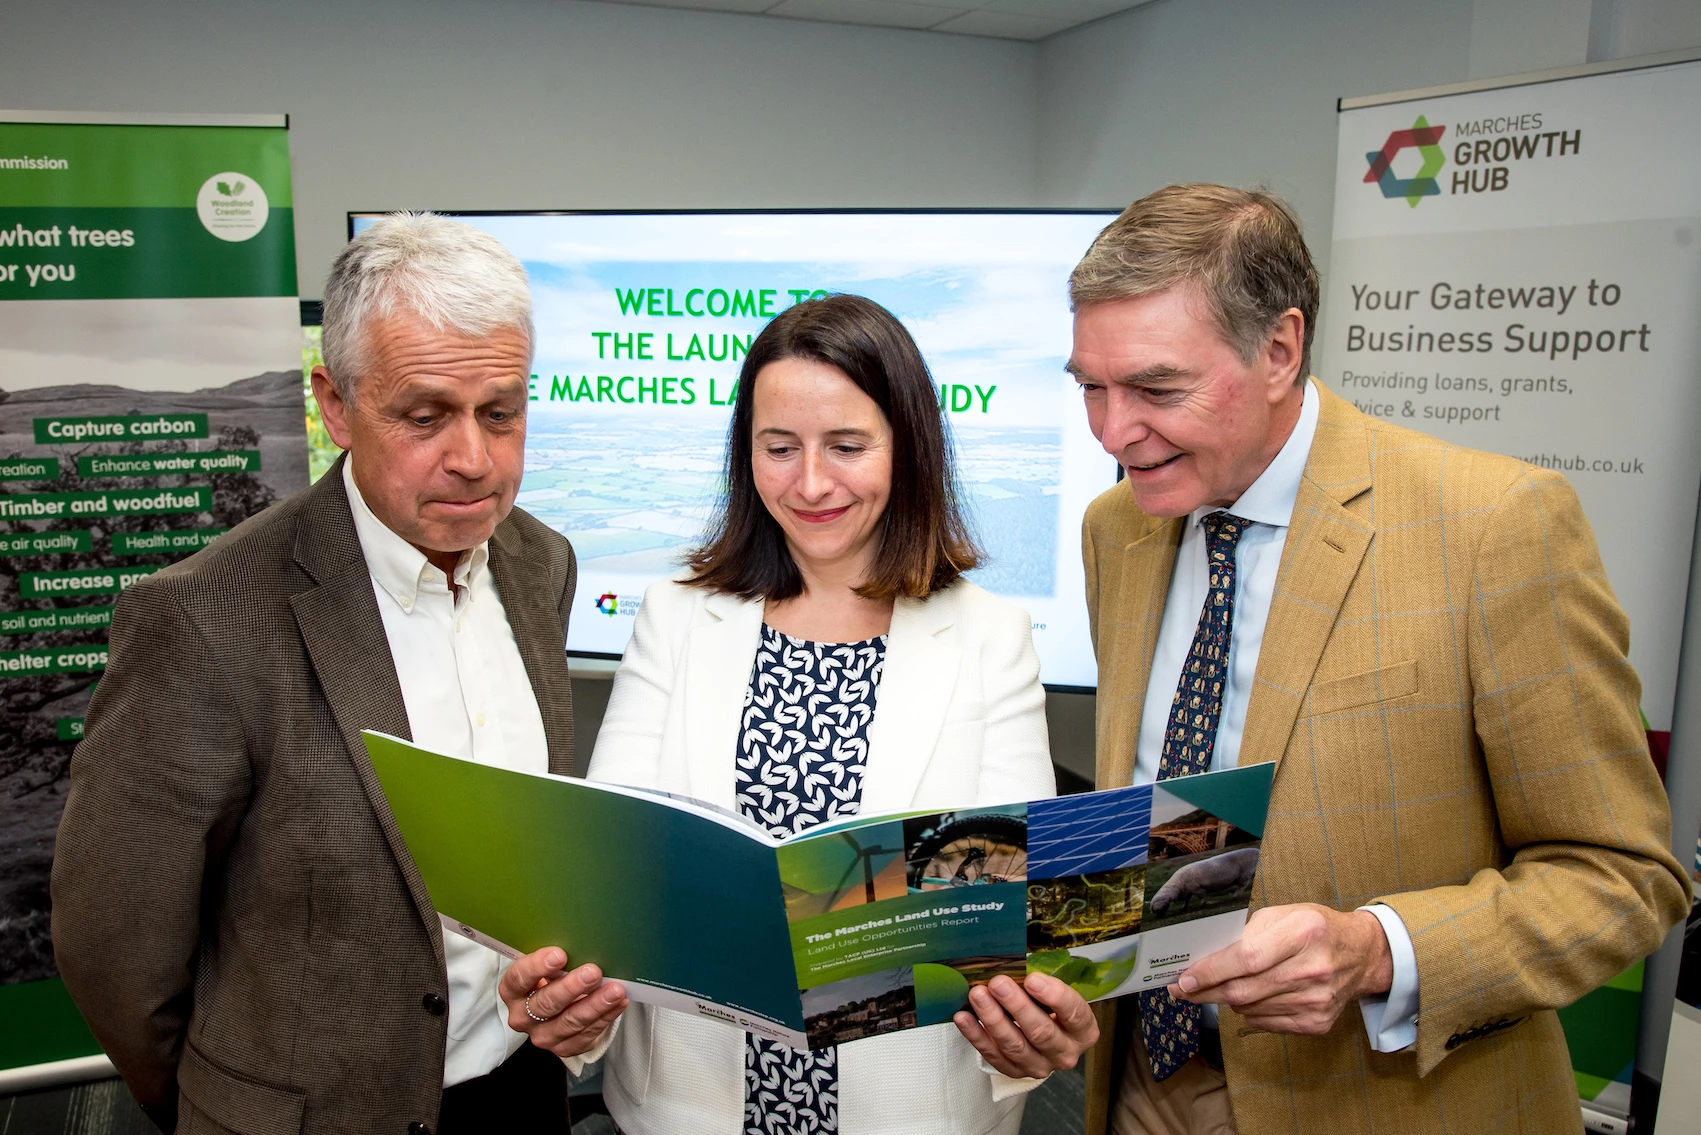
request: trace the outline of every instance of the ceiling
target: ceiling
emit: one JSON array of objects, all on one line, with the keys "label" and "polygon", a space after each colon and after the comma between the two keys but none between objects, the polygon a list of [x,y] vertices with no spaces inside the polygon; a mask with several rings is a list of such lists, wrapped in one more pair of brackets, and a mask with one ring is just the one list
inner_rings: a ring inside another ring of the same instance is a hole
[{"label": "ceiling", "polygon": [[656,7],[731,12],[820,21],[925,30],[1027,41],[1034,41],[1143,4],[1150,0],[610,0]]}]

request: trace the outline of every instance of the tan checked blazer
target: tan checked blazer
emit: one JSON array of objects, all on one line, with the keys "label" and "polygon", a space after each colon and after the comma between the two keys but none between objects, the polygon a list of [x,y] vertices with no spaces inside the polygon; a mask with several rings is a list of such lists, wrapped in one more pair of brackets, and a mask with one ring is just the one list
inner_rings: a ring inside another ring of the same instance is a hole
[{"label": "tan checked blazer", "polygon": [[[1345,911],[1377,901],[1395,908],[1412,935],[1420,978],[1417,1044],[1397,1055],[1372,1052],[1359,1013],[1350,1008],[1322,1038],[1252,1032],[1228,1009],[1221,1018],[1225,1065],[1237,1126],[1242,1134],[1338,1132],[1556,1132],[1580,1129],[1578,1100],[1556,1012],[1653,950],[1687,911],[1687,879],[1670,852],[1669,809],[1639,722],[1640,682],[1626,660],[1629,623],[1614,599],[1577,497],[1563,476],[1504,457],[1475,452],[1370,418],[1321,387],[1321,417],[1293,514],[1248,710],[1240,763],[1278,761],[1254,906],[1315,902]],[[1130,783],[1146,687],[1183,523],[1144,515],[1121,484],[1092,503],[1083,528],[1088,602],[1099,662],[1097,774],[1099,788]],[[1105,1038],[1089,1057],[1089,1133],[1102,1132],[1120,1066],[1113,1055],[1114,1003],[1102,1015]]]}]

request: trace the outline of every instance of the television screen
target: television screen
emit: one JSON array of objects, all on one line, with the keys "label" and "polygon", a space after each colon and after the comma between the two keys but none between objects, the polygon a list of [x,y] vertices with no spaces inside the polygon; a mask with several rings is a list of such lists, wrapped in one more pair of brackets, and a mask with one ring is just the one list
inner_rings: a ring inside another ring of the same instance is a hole
[{"label": "television screen", "polygon": [[[570,538],[578,554],[580,581],[567,644],[573,653],[614,656],[623,650],[646,586],[679,570],[681,556],[700,538],[719,489],[731,405],[743,356],[766,321],[795,301],[840,292],[862,293],[887,307],[909,327],[929,364],[955,448],[957,477],[978,539],[989,558],[970,578],[1030,612],[1044,682],[1054,687],[1093,688],[1097,678],[1084,607],[1079,525],[1086,505],[1117,478],[1117,466],[1090,435],[1074,380],[1062,370],[1071,346],[1066,276],[1113,212],[859,211],[451,214],[496,236],[525,264],[533,288],[537,333],[525,476],[517,504]],[[350,214],[351,234],[380,214]]]}]

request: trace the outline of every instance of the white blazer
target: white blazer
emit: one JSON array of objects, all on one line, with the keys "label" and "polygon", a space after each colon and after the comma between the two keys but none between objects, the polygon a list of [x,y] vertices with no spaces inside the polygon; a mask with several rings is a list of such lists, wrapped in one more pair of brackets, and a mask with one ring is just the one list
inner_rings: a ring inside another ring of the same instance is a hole
[{"label": "white blazer", "polygon": [[[900,600],[895,606],[869,740],[860,814],[1018,802],[1055,794],[1038,666],[1027,612],[961,580],[925,601]],[[669,581],[649,587],[613,687],[588,774],[593,779],[678,792],[736,811],[734,761],[745,695],[760,639],[764,605]],[[1041,1081],[1008,1079],[987,1066],[951,1023],[840,1045],[839,1131],[853,1135],[1014,1135],[1020,1124],[1025,1093]],[[744,1035],[719,1023],[634,1003],[618,1024],[604,1067],[604,1100],[626,1135],[742,1135],[744,1095]]]}]

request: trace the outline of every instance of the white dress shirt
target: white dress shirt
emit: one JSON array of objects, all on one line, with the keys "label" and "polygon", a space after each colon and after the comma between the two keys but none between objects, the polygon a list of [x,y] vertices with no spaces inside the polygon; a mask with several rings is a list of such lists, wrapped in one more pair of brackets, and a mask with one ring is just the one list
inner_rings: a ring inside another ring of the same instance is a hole
[{"label": "white dress shirt", "polygon": [[[1298,421],[1286,443],[1260,476],[1227,511],[1249,522],[1236,547],[1236,580],[1227,676],[1211,767],[1213,771],[1237,767],[1248,706],[1285,540],[1317,425],[1321,399],[1308,380]],[[1202,519],[1222,506],[1204,506],[1191,513],[1180,542],[1146,693],[1136,755],[1134,784],[1156,781],[1173,698],[1196,631],[1208,587],[1207,547]],[[1380,905],[1365,908],[1379,919],[1390,944],[1395,974],[1389,995],[1361,998],[1360,1009],[1374,1049],[1387,1052],[1400,1050],[1415,1042],[1418,1001],[1415,952],[1407,929],[1393,909]],[[1216,1026],[1217,1007],[1206,1005],[1207,1023]]]},{"label": "white dress shirt", "polygon": [[[368,566],[403,697],[413,741],[439,753],[517,771],[547,773],[547,743],[540,712],[513,633],[489,571],[487,543],[464,553],[455,569],[453,593],[445,574],[376,517],[355,486],[351,463],[344,462],[343,475],[361,548]],[[506,964],[502,956],[472,941],[445,934],[449,1007],[443,1086],[447,1087],[493,1071],[527,1039],[511,1029],[496,986]]]}]

